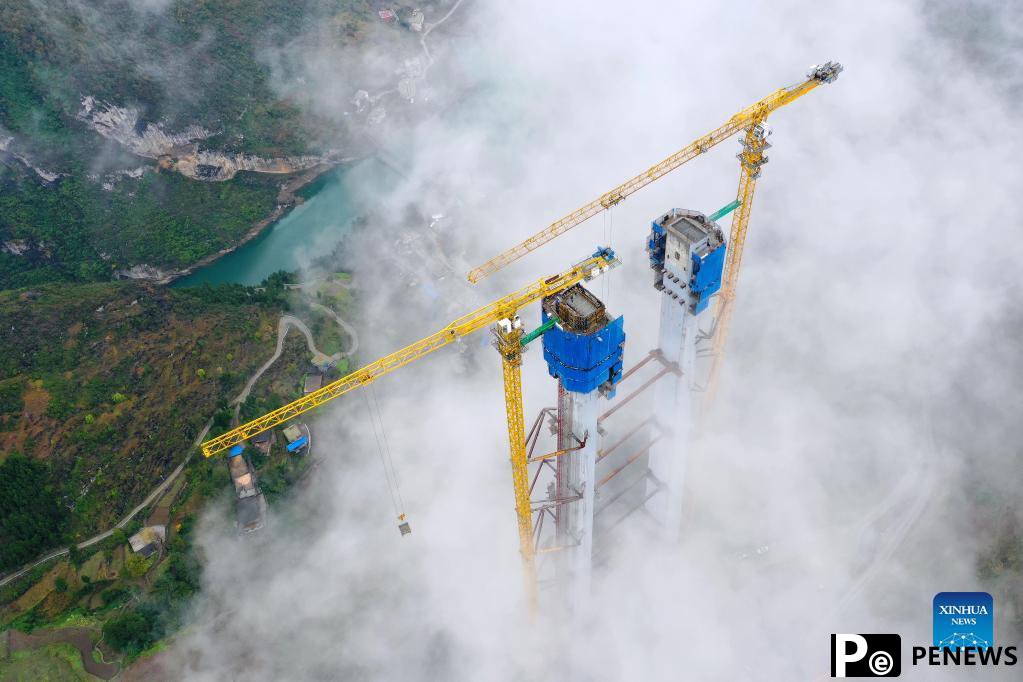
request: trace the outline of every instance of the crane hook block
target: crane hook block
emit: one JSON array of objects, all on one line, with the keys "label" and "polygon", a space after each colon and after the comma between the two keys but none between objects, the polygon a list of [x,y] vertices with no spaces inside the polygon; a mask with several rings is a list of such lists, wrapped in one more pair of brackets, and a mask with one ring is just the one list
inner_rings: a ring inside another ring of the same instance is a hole
[{"label": "crane hook block", "polygon": [[830,83],[837,79],[840,72],[844,70],[843,66],[839,63],[834,61],[829,61],[823,64],[814,65],[808,73],[807,77],[825,84]]},{"label": "crane hook block", "polygon": [[412,531],[409,523],[406,519],[406,515],[403,514],[398,517],[399,519],[399,523],[398,528],[400,532],[401,536],[409,535]]}]

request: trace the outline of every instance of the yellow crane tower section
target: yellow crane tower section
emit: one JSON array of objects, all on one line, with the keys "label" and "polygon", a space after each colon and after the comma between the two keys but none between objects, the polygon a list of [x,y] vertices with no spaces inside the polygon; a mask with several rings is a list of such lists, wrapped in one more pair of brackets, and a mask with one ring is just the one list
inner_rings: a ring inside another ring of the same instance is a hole
[{"label": "yellow crane tower section", "polygon": [[[798,99],[822,84],[832,82],[843,68],[836,61],[813,67],[804,82],[782,88],[735,114],[724,124],[639,174],[551,224],[547,228],[468,272],[468,281],[475,283],[501,269],[592,217],[616,205],[632,194],[676,169],[741,131],[748,131],[763,123],[772,112]],[[733,229],[741,216],[748,223],[749,203],[745,202],[733,221]],[[739,199],[743,199],[743,191],[740,187]],[[752,185],[748,193],[752,198]],[[731,239],[728,248],[733,248]]]},{"label": "yellow crane tower section", "polygon": [[206,458],[212,456],[351,391],[371,383],[379,378],[485,327],[493,325],[499,351],[503,361],[504,388],[515,503],[527,594],[531,607],[536,605],[536,582],[531,510],[528,486],[528,457],[526,452],[521,385],[521,360],[523,333],[517,314],[520,309],[581,282],[590,280],[619,263],[612,250],[605,248],[560,274],[536,281],[519,290],[455,320],[441,330],[402,349],[379,359],[299,399],[203,443],[201,449]]}]

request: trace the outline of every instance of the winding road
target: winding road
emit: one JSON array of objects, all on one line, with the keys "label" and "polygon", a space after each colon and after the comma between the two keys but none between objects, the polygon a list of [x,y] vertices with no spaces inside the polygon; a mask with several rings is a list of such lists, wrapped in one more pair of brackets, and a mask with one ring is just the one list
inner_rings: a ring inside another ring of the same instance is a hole
[{"label": "winding road", "polygon": [[[193,443],[185,459],[159,484],[153,489],[141,503],[134,508],[111,528],[77,544],[77,549],[84,549],[108,538],[118,529],[122,529],[139,513],[159,498],[181,473],[189,462],[208,432],[212,425],[212,418],[205,425]],[[20,577],[32,569],[48,561],[66,554],[70,551],[70,547],[65,547],[49,553],[15,572],[0,579],[0,587]]]},{"label": "winding road", "polygon": [[[234,417],[236,425],[239,421],[241,405],[248,397],[256,383],[265,372],[269,370],[282,354],[284,340],[292,327],[297,328],[305,337],[308,350],[313,356],[313,363],[319,365],[325,361],[329,361],[336,364],[342,357],[341,351],[329,357],[317,349],[311,332],[306,324],[297,317],[285,314],[279,319],[275,352],[269,360],[252,375],[240,394],[234,399],[235,411]],[[351,339],[351,346],[343,353],[351,357],[358,348],[358,336],[354,327],[342,319],[335,311],[319,303],[311,303],[311,306],[323,311],[334,319],[339,326]]]},{"label": "winding road", "polygon": [[[178,477],[190,461],[212,426],[212,418],[204,426],[194,441],[184,460],[135,507],[112,527],[77,544],[77,549],[85,549],[110,537],[117,529],[122,529],[136,516],[159,498]],[[326,356],[316,348],[311,332],[305,323],[297,317],[285,314],[279,320],[276,348],[272,357],[252,375],[241,392],[233,402],[235,406],[235,421],[237,422],[241,404],[246,400],[256,382],[274,363],[281,356],[284,340],[291,327],[299,329],[305,337],[309,351],[317,358],[326,358],[335,362],[340,359],[342,353],[338,353],[333,356]],[[65,547],[50,552],[16,571],[0,578],[0,588],[13,581],[40,565],[69,553],[71,547]],[[351,341],[350,347],[343,353],[350,356],[355,353],[359,344],[357,332],[353,326],[339,317],[335,311],[319,303],[310,303],[314,307],[331,316]]]}]

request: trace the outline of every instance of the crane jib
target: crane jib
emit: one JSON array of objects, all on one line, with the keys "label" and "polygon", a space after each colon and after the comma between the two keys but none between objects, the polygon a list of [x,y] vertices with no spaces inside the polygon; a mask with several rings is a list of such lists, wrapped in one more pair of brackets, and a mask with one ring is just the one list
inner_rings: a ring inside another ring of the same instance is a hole
[{"label": "crane jib", "polygon": [[708,151],[726,139],[751,126],[763,122],[771,112],[794,101],[819,85],[832,82],[842,70],[842,66],[836,62],[828,62],[813,67],[805,81],[777,90],[770,95],[738,112],[723,125],[617,187],[605,193],[598,199],[552,223],[548,227],[469,272],[467,278],[469,282],[474,283],[506,266],[601,212],[610,209],[632,194],[683,165],[693,158]]},{"label": "crane jib", "polygon": [[560,274],[534,282],[503,298],[457,319],[438,332],[407,346],[280,408],[203,443],[201,448],[206,458],[219,453],[251,437],[268,430],[353,390],[369,384],[381,377],[450,344],[456,339],[474,332],[507,317],[514,316],[518,310],[545,297],[563,290],[581,281],[588,280],[619,262],[612,249],[600,249],[592,256]]}]

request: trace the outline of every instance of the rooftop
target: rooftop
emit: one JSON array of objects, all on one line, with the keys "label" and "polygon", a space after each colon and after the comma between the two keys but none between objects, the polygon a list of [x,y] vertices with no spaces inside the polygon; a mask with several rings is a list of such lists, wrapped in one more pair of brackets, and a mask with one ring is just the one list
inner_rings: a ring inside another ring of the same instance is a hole
[{"label": "rooftop", "polygon": [[297,440],[303,436],[302,432],[298,425],[292,424],[284,429],[283,432],[286,438],[289,442],[293,442]]},{"label": "rooftop", "polygon": [[544,299],[543,306],[548,315],[556,315],[561,322],[564,329],[579,334],[590,334],[597,331],[607,324],[608,320],[605,306],[599,299],[581,285],[577,284],[560,293]]},{"label": "rooftop", "polygon": [[321,388],[323,384],[323,375],[318,373],[307,374],[304,383],[304,393],[307,394],[311,393]]},{"label": "rooftop", "polygon": [[129,538],[129,544],[134,552],[141,553],[148,557],[152,553],[158,543],[162,543],[166,537],[166,527],[162,525],[147,526]]}]

